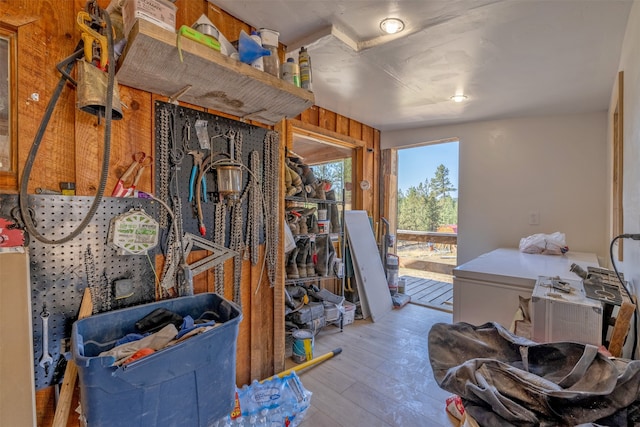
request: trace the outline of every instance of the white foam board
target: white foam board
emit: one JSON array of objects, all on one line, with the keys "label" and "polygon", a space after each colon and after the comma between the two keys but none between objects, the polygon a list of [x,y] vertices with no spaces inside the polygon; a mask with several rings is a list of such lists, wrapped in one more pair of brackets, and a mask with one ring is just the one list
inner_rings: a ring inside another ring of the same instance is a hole
[{"label": "white foam board", "polygon": [[348,239],[361,302],[366,302],[372,321],[377,321],[393,309],[393,305],[382,263],[371,225],[368,217],[365,211],[352,210],[346,211],[344,216],[346,233]]}]

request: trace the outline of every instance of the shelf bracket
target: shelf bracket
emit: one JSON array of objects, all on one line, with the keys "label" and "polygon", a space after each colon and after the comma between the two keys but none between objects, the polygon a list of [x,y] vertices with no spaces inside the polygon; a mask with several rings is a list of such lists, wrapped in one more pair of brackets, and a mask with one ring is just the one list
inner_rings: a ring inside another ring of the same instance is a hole
[{"label": "shelf bracket", "polygon": [[192,85],[186,85],[186,86],[174,94],[170,96],[169,97],[168,103],[174,104],[177,105],[178,103],[179,98],[182,96],[192,88]]}]

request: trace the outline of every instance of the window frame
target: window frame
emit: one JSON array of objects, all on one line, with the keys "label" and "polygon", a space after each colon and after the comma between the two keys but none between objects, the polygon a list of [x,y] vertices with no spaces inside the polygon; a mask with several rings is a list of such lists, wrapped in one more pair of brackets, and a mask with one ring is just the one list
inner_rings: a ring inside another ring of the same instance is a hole
[{"label": "window frame", "polygon": [[16,100],[17,94],[17,32],[0,24],[0,38],[7,41],[8,47],[7,52],[8,58],[0,58],[1,63],[0,66],[8,68],[7,91],[8,110],[7,129],[7,141],[9,153],[9,166],[4,170],[0,170],[0,191],[5,191],[10,192],[17,191],[18,185],[18,149],[17,126],[17,104]]}]

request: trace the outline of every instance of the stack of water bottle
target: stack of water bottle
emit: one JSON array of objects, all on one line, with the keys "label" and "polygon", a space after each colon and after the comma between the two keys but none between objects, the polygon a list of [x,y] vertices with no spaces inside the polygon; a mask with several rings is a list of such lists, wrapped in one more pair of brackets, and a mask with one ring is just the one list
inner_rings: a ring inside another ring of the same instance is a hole
[{"label": "stack of water bottle", "polygon": [[310,404],[311,392],[305,389],[296,373],[293,372],[285,376],[275,378],[261,382],[255,381],[237,390],[237,398],[236,407],[232,413],[214,423],[212,427],[294,427],[299,426]]}]

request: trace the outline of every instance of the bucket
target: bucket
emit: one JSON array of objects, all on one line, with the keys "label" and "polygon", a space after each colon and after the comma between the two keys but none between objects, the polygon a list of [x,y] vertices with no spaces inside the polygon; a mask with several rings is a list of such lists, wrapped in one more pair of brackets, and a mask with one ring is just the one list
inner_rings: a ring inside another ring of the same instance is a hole
[{"label": "bucket", "polygon": [[278,54],[278,42],[279,34],[277,31],[261,28],[258,32],[262,41],[262,46],[270,51],[270,55],[263,57],[263,66],[265,72],[274,76],[280,78],[280,60]]},{"label": "bucket", "polygon": [[320,220],[327,220],[327,209],[318,209],[317,212],[317,219]]},{"label": "bucket", "polygon": [[293,348],[292,360],[297,363],[302,363],[313,359],[313,355],[314,339],[312,331],[304,329],[293,331],[292,335],[294,339]]},{"label": "bucket", "polygon": [[326,234],[330,232],[330,220],[318,220],[318,229],[320,234]]},{"label": "bucket", "polygon": [[406,283],[404,278],[398,280],[398,293],[404,294],[405,292],[406,287]]},{"label": "bucket", "polygon": [[279,39],[279,32],[265,28],[261,28],[258,32],[260,37],[262,41],[262,46],[271,46],[278,47]]}]

